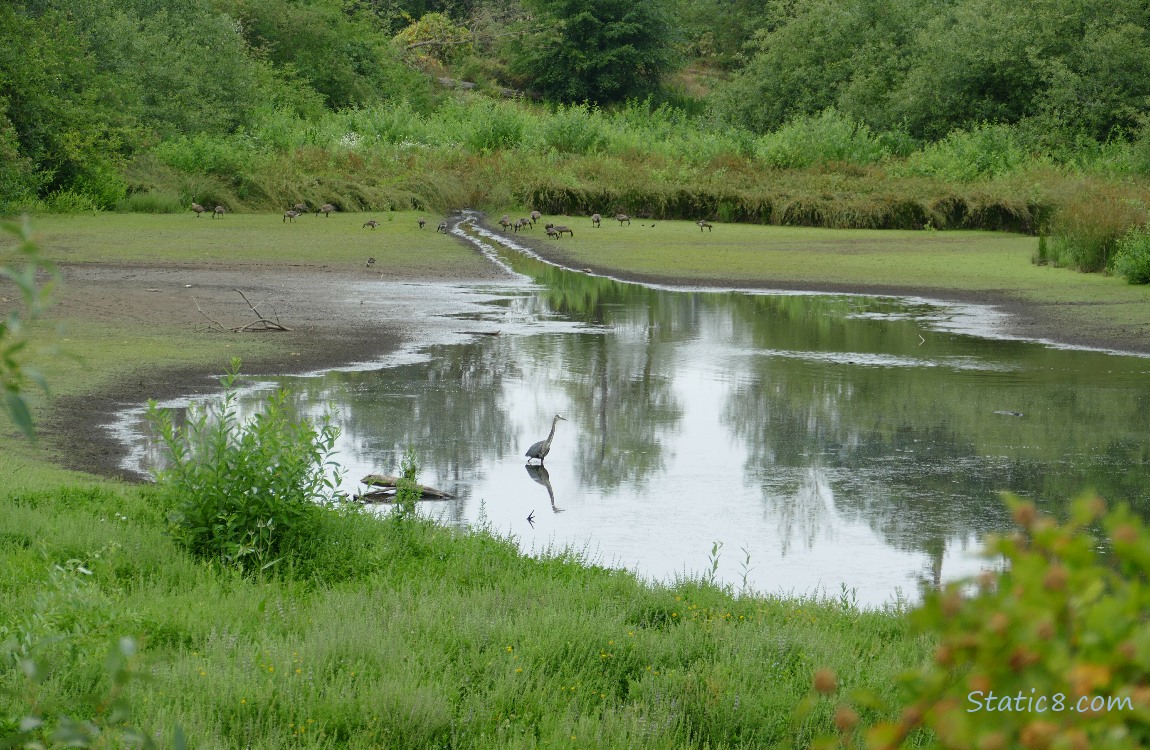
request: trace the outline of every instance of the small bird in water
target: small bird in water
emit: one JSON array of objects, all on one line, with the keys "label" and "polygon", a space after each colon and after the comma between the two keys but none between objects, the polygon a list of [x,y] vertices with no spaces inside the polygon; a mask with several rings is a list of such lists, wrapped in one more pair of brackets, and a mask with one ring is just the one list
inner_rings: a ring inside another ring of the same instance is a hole
[{"label": "small bird in water", "polygon": [[555,434],[557,422],[561,420],[567,421],[561,415],[555,415],[551,430],[546,440],[540,441],[534,444],[527,450],[525,455],[529,458],[528,464],[531,459],[538,459],[541,466],[545,458],[549,453],[551,444]]}]

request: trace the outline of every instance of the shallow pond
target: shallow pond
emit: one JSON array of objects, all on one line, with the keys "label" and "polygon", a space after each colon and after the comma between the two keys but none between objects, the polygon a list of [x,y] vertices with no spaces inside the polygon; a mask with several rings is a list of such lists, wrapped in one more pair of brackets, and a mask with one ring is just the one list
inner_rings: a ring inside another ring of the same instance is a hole
[{"label": "shallow pond", "polygon": [[[299,410],[315,415],[330,407],[343,431],[337,460],[347,468],[349,494],[365,473],[395,473],[405,447],[413,446],[423,467],[420,481],[457,494],[456,500],[421,503],[421,511],[451,524],[488,523],[497,532],[513,535],[526,551],[574,547],[603,564],[627,567],[658,581],[715,570],[715,580],[760,591],[838,596],[845,585],[862,605],[881,605],[899,594],[914,599],[920,586],[971,574],[988,563],[976,556],[982,535],[1010,527],[1000,490],[1025,495],[1055,514],[1086,487],[1150,512],[1150,359],[972,335],[972,326],[989,332],[993,316],[985,310],[875,297],[660,290],[559,269],[484,241],[484,252],[526,277],[519,285],[451,288],[444,313],[457,323],[454,335],[372,367],[277,381],[292,390]],[[554,414],[563,414],[543,470],[525,468],[525,448],[547,436]]]}]

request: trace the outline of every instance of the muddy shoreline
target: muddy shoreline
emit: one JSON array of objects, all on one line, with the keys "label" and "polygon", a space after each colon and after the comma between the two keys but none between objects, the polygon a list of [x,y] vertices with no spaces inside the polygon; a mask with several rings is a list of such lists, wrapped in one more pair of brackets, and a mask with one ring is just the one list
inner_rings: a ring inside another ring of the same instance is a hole
[{"label": "muddy shoreline", "polygon": [[[66,292],[56,311],[62,316],[82,314],[93,320],[169,324],[219,339],[220,359],[200,364],[169,365],[142,360],[131,376],[86,392],[58,398],[42,428],[53,460],[68,468],[137,482],[141,478],[120,468],[125,451],[104,428],[117,411],[152,398],[162,400],[218,391],[221,368],[229,360],[228,348],[242,346],[245,336],[273,337],[274,353],[244,357],[243,374],[252,377],[298,374],[377,360],[424,336],[428,312],[417,305],[386,307],[369,304],[373,285],[382,276],[374,271],[349,272],[318,269],[279,269],[221,264],[205,267],[97,265],[62,266]],[[867,286],[828,284],[755,283],[731,278],[692,285],[701,288],[870,294],[991,305],[1008,316],[1001,334],[1071,346],[1150,353],[1141,336],[1087,337],[1059,326],[1051,313],[1057,306],[1019,302],[1004,291],[978,293],[888,285]],[[242,321],[251,313],[234,289],[241,286],[252,299],[273,299],[281,319],[291,322],[292,331],[272,333],[237,333],[210,331],[207,319],[188,301],[194,294],[201,307],[224,321]],[[553,264],[577,271],[582,268],[561,246],[519,233],[513,239]],[[510,280],[506,272],[492,264],[490,274],[480,278],[391,278],[391,284],[456,284]],[[682,279],[607,269],[590,269],[623,281],[682,287]],[[480,225],[498,233],[490,224]]]}]

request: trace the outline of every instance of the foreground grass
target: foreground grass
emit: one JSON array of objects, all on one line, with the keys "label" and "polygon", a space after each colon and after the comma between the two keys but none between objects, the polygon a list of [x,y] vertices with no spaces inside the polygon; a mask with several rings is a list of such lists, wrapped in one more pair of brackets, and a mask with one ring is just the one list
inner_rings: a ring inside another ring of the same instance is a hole
[{"label": "foreground grass", "polygon": [[557,253],[572,267],[591,267],[597,272],[635,275],[678,284],[700,283],[769,288],[819,288],[843,290],[916,293],[953,298],[1022,303],[1049,322],[1045,326],[1081,341],[1095,339],[1097,344],[1150,349],[1150,287],[1129,285],[1121,278],[1035,265],[1030,261],[1037,247],[1037,237],[976,231],[883,231],[761,226],[717,223],[709,233],[688,222],[635,220],[629,227],[607,219],[599,230],[592,228],[587,218],[562,217],[576,235],[554,243]]},{"label": "foreground grass", "polygon": [[[680,747],[769,747],[831,730],[829,701],[799,726],[792,722],[793,708],[810,690],[811,672],[822,665],[833,668],[846,687],[868,687],[890,698],[897,673],[922,661],[930,644],[910,633],[904,619],[892,613],[862,612],[838,603],[738,597],[695,581],[657,588],[562,552],[529,560],[513,544],[482,532],[457,532],[420,521],[395,522],[357,513],[330,516],[319,537],[310,569],[268,580],[251,580],[190,560],[165,533],[162,508],[150,489],[105,483],[70,484],[53,489],[0,496],[0,630],[26,644],[53,669],[35,700],[82,712],[82,697],[103,688],[103,656],[116,637],[134,635],[144,645],[126,694],[134,724],[168,738],[179,724],[195,747]],[[0,699],[0,717],[20,716],[31,693],[18,670],[0,667],[0,685],[15,692]]]}]

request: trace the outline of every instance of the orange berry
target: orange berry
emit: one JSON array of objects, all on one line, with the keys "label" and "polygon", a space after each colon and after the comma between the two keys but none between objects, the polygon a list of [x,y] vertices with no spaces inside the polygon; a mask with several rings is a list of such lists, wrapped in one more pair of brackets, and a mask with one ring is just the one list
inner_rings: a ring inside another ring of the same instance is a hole
[{"label": "orange berry", "polygon": [[981,692],[984,694],[988,693],[991,689],[991,681],[986,675],[977,674],[969,676],[968,680],[968,684],[972,691]]},{"label": "orange berry", "polygon": [[823,694],[833,694],[837,689],[837,680],[833,671],[826,668],[821,668],[814,673],[813,680],[813,684],[816,691]]},{"label": "orange berry", "polygon": [[839,731],[845,734],[851,731],[857,726],[860,717],[851,707],[844,705],[840,705],[836,710],[834,716],[834,722]]},{"label": "orange berry", "polygon": [[1013,513],[1013,517],[1016,523],[1024,528],[1029,528],[1038,517],[1037,511],[1034,505],[1029,502],[1023,502],[1014,508]]},{"label": "orange berry", "polygon": [[935,662],[941,666],[950,666],[953,662],[953,653],[950,647],[946,645],[941,645],[936,649],[934,657]]},{"label": "orange berry", "polygon": [[1055,723],[1044,721],[1033,721],[1022,729],[1019,739],[1022,746],[1028,750],[1047,750],[1059,732],[1059,727]]},{"label": "orange berry", "polygon": [[1129,524],[1124,524],[1114,529],[1112,533],[1112,537],[1115,542],[1132,545],[1138,542],[1138,532],[1136,528]]},{"label": "orange berry", "polygon": [[983,736],[978,742],[978,750],[1005,750],[1009,747],[1006,737],[1000,732],[995,731]]},{"label": "orange berry", "polygon": [[1069,579],[1069,574],[1065,567],[1061,565],[1055,564],[1049,568],[1044,577],[1044,587],[1050,591],[1059,591],[1064,589]]}]

